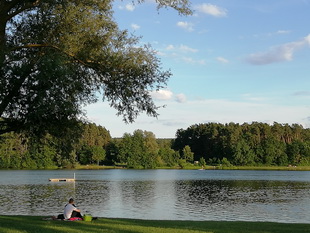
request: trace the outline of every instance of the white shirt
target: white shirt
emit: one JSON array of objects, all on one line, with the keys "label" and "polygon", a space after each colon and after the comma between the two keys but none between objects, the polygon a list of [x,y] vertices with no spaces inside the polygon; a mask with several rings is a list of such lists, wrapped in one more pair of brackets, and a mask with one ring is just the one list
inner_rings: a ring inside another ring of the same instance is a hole
[{"label": "white shirt", "polygon": [[74,207],[72,204],[68,204],[65,206],[64,213],[64,218],[67,219],[71,218],[72,212],[78,208]]}]

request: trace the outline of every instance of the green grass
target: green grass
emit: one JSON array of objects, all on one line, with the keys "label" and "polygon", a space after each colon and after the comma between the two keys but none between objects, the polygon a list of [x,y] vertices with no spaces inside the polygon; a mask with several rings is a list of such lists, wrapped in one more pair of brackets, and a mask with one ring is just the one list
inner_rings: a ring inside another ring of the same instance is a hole
[{"label": "green grass", "polygon": [[144,232],[151,233],[157,232],[178,233],[197,233],[201,232],[218,233],[277,233],[295,233],[310,232],[310,224],[293,224],[279,223],[257,222],[242,222],[208,221],[165,221],[145,220],[123,219],[113,219],[101,218],[95,221],[91,222],[77,221],[73,222],[63,221],[51,221],[42,220],[42,217],[32,216],[0,216],[0,232],[7,233],[81,233],[88,232],[92,233],[103,232],[116,233],[120,232],[125,233],[140,233]]}]

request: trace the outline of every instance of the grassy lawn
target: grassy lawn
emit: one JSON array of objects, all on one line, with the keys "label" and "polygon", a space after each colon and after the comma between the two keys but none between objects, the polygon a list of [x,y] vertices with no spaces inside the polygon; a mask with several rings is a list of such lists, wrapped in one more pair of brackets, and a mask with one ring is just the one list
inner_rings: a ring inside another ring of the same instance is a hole
[{"label": "grassy lawn", "polygon": [[179,233],[197,233],[199,232],[222,233],[226,232],[233,233],[295,233],[310,232],[310,224],[291,224],[256,222],[227,222],[205,221],[164,221],[144,220],[122,219],[113,219],[101,218],[95,221],[90,222],[78,221],[73,222],[63,221],[50,221],[42,220],[42,217],[32,216],[0,216],[0,232],[11,233],[78,233],[89,232],[93,233],[102,232],[140,233],[144,232],[151,233],[156,232]]}]

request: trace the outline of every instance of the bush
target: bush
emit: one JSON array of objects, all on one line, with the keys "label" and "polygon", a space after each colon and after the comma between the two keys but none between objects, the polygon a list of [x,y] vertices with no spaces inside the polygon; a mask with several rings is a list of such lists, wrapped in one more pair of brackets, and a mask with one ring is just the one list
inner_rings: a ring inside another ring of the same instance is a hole
[{"label": "bush", "polygon": [[231,167],[232,165],[227,158],[224,157],[221,161],[222,166],[225,167]]}]

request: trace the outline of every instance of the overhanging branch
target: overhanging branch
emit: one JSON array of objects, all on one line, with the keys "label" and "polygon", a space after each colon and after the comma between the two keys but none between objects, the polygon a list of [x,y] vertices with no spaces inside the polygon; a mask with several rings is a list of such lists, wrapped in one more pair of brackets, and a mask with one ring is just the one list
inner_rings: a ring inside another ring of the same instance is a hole
[{"label": "overhanging branch", "polygon": [[28,49],[39,48],[52,48],[56,50],[61,52],[67,56],[72,58],[82,64],[86,66],[87,66],[87,63],[75,56],[74,54],[63,51],[62,49],[54,45],[46,44],[29,44],[27,45],[16,47],[10,50]]},{"label": "overhanging branch", "polygon": [[[7,13],[15,7],[18,8],[15,11],[10,14],[7,15],[7,20],[8,20],[19,14],[28,9],[34,8],[35,7],[39,5],[41,1],[39,0],[33,0],[23,1],[15,0],[8,3],[7,8],[10,10],[7,10]],[[24,3],[24,5],[19,8],[18,7],[19,4],[21,4]]]}]

